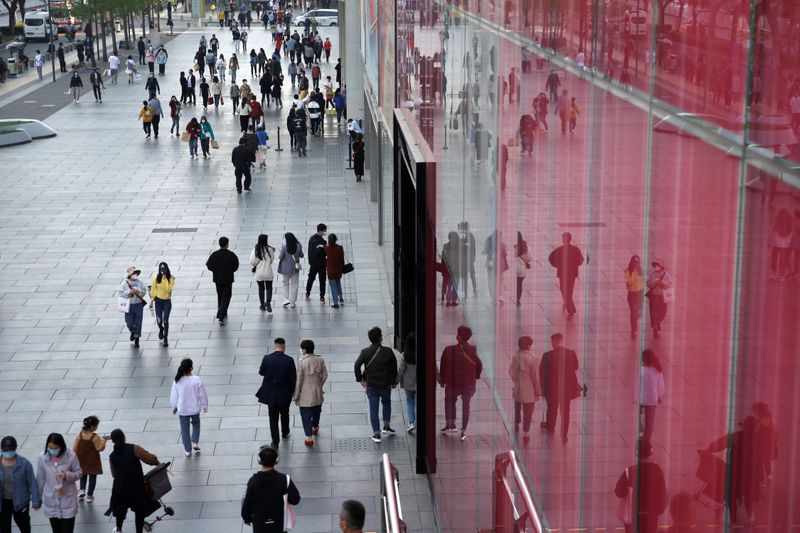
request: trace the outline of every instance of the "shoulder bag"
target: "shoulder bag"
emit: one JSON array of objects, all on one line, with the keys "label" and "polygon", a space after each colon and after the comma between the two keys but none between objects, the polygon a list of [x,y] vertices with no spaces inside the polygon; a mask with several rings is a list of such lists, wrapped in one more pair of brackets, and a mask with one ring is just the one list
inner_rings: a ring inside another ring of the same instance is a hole
[{"label": "shoulder bag", "polygon": [[366,374],[367,370],[372,363],[373,363],[376,358],[382,347],[383,346],[379,346],[365,366],[364,368],[364,372],[362,374],[362,378],[361,383],[365,388],[366,386]]},{"label": "shoulder bag", "polygon": [[625,468],[625,474],[627,485],[626,495],[623,497],[618,497],[618,505],[616,511],[616,516],[622,523],[627,525],[632,523],[632,516],[631,512],[632,502],[632,488],[629,475],[629,469]]},{"label": "shoulder bag", "polygon": [[286,492],[283,497],[284,501],[284,518],[283,531],[290,531],[297,526],[297,517],[293,506],[288,501],[288,492],[291,482],[290,477],[287,473],[286,478]]},{"label": "shoulder bag", "polygon": [[[343,265],[342,271],[343,275],[354,271],[354,267],[351,262],[347,262]],[[344,257],[344,251],[343,253],[343,259]]]}]

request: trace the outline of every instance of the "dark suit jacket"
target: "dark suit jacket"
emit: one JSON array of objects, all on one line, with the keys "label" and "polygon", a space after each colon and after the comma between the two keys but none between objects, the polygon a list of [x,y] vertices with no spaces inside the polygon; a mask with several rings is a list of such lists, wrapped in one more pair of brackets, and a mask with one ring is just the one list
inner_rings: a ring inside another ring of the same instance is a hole
[{"label": "dark suit jacket", "polygon": [[542,390],[547,401],[569,400],[579,396],[581,387],[577,380],[576,373],[579,368],[578,359],[575,351],[563,347],[559,347],[544,354],[540,363],[539,372]]},{"label": "dark suit jacket", "polygon": [[263,377],[261,386],[256,394],[259,403],[276,406],[290,405],[295,390],[296,382],[296,366],[291,356],[277,351],[264,356],[258,373]]},{"label": "dark suit jacket", "polygon": [[579,268],[584,262],[584,258],[579,248],[571,244],[567,245],[563,245],[555,249],[549,256],[549,263],[557,269],[557,277],[564,279],[576,278],[579,272]]},{"label": "dark suit jacket", "polygon": [[208,269],[213,272],[213,282],[223,284],[234,283],[234,272],[238,271],[239,263],[238,258],[234,253],[227,249],[220,248],[211,254],[208,259],[206,265]]}]

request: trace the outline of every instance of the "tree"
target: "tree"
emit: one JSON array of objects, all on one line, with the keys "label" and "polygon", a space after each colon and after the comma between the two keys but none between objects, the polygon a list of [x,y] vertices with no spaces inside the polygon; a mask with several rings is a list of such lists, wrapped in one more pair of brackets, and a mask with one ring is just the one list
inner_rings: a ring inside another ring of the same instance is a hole
[{"label": "tree", "polygon": [[26,0],[0,0],[3,6],[7,9],[8,13],[8,27],[12,29],[16,26],[16,11],[19,10],[20,14],[20,18],[24,19],[25,9],[25,4]]}]

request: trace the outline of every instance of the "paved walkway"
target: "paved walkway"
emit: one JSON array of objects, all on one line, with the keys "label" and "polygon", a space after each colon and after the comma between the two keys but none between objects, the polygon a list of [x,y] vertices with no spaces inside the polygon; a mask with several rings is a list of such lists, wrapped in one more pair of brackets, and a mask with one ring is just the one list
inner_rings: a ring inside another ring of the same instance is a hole
[{"label": "paved walkway", "polygon": [[[281,445],[280,470],[290,473],[301,491],[299,532],[338,531],[337,511],[344,498],[362,499],[368,510],[367,530],[379,529],[379,456],[388,450],[400,469],[403,504],[412,531],[432,531],[433,519],[426,479],[413,477],[409,441],[403,432],[379,445],[371,443],[365,396],[352,375],[352,365],[371,326],[388,324],[387,287],[366,184],[357,184],[345,163],[347,147],[343,134],[330,125],[324,138],[310,140],[309,158],[297,159],[288,151],[269,151],[267,172],[257,172],[252,193],[236,195],[229,157],[238,136],[238,120],[228,107],[207,113],[222,147],[208,160],[189,160],[187,145],[168,133],[168,121],[159,138],[146,140],[136,117],[145,90],[140,82],[131,86],[124,83],[110,87],[101,105],[89,94],[45,119],[59,136],[3,151],[0,227],[0,414],[3,432],[15,435],[21,443],[20,453],[35,460],[49,431],[62,432],[71,443],[84,417],[93,413],[101,418],[101,433],[120,426],[130,438],[172,464],[174,490],[165,498],[177,514],[156,527],[162,533],[242,531],[239,508],[246,480],[257,468],[255,453],[269,440],[266,410],[253,397],[261,381],[256,371],[274,336],[286,337],[290,353],[298,355],[300,339],[313,338],[330,371],[318,446],[305,448],[297,409],[292,407],[292,436]],[[222,329],[214,323],[215,293],[205,261],[221,234],[231,238],[231,248],[245,263],[258,234],[266,231],[275,244],[285,231],[292,231],[305,243],[321,220],[337,235],[357,270],[343,279],[345,306],[337,311],[321,304],[316,297],[270,314],[259,311],[255,282],[245,265],[238,272],[228,321]],[[127,266],[136,264],[148,280],[160,260],[168,261],[176,277],[169,349],[159,346],[153,321],[146,317],[141,349],[132,348],[121,316],[114,311],[115,290]],[[178,423],[168,406],[171,382],[180,359],[191,357],[208,390],[211,408],[202,420],[201,453],[185,459],[179,441]],[[161,79],[163,104],[178,90],[178,66],[188,66],[201,33],[189,30],[172,41],[166,79]],[[112,477],[100,476],[95,505],[80,504],[79,533],[107,532],[112,526],[104,512]],[[399,392],[394,392],[393,426],[405,427]],[[285,112],[267,111],[270,134],[285,122]],[[251,45],[268,47],[269,35],[253,26]],[[41,513],[34,513],[35,533],[50,531]],[[197,228],[191,232],[153,233],[155,228]],[[225,34],[221,39],[223,52],[229,57],[232,44]],[[203,110],[186,107],[183,122]]]}]

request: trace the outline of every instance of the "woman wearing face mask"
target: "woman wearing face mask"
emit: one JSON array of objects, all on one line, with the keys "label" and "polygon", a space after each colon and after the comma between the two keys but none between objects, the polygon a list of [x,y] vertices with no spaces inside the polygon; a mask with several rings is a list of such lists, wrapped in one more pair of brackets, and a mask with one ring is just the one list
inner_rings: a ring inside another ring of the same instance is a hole
[{"label": "woman wearing face mask", "polygon": [[646,283],[648,288],[646,295],[649,300],[649,307],[651,318],[651,325],[653,332],[653,337],[658,338],[660,334],[661,324],[665,317],[668,309],[668,304],[672,302],[673,298],[673,280],[671,276],[667,271],[663,262],[659,259],[655,259],[651,264],[652,269],[648,274]]},{"label": "woman wearing face mask", "polygon": [[5,436],[0,443],[0,450],[2,450],[2,468],[0,468],[0,491],[2,491],[2,500],[0,500],[0,527],[3,532],[11,532],[11,522],[12,516],[21,533],[31,533],[29,506],[37,511],[41,506],[41,497],[31,463],[24,457],[16,453],[17,447],[17,440],[12,436]]},{"label": "woman wearing face mask", "polygon": [[638,331],[639,316],[641,316],[642,298],[642,293],[644,281],[639,255],[635,255],[631,257],[628,267],[624,271],[624,275],[627,291],[627,298],[630,314],[631,339],[635,339]]},{"label": "woman wearing face mask", "polygon": [[200,131],[201,129],[200,141],[203,154],[203,158],[207,158],[210,154],[210,142],[215,140],[214,132],[210,123],[205,116],[202,116],[200,120]]},{"label": "woman wearing face mask", "polygon": [[143,282],[137,278],[141,273],[141,271],[132,266],[127,269],[127,277],[121,281],[119,292],[119,296],[123,298],[128,298],[130,302],[128,311],[125,315],[125,320],[127,327],[130,332],[130,340],[134,342],[134,346],[138,348],[141,335],[143,316],[143,310],[145,303],[146,288]]},{"label": "woman wearing face mask", "polygon": [[197,155],[197,146],[198,140],[201,135],[201,129],[196,117],[192,117],[186,127],[186,131],[189,135],[189,141],[188,139],[190,154],[190,159],[194,159]]},{"label": "woman wearing face mask", "polygon": [[180,102],[175,95],[172,95],[169,103],[170,111],[170,115],[172,122],[170,133],[174,132],[176,136],[180,137],[180,121],[181,111],[182,107]]},{"label": "woman wearing face mask", "polygon": [[275,249],[269,245],[267,234],[260,234],[257,243],[250,255],[250,262],[257,284],[261,311],[272,312],[271,302],[273,290],[273,286],[274,274],[272,265],[275,253]]},{"label": "woman wearing face mask", "polygon": [[164,262],[160,262],[158,273],[152,281],[150,291],[151,301],[149,305],[151,310],[155,305],[155,312],[156,320],[159,330],[159,339],[163,340],[163,346],[168,347],[169,321],[172,306],[171,299],[171,294],[174,288],[175,279],[171,274],[168,264]]},{"label": "woman wearing face mask", "polygon": [[[89,416],[84,419],[82,430],[74,441],[72,449],[77,456],[83,474],[80,479],[79,499],[86,499],[87,503],[93,503],[97,476],[103,474],[100,453],[105,449],[108,436],[100,437],[96,432],[99,425],[99,419],[95,416]],[[88,481],[88,493],[86,490]]]},{"label": "woman wearing face mask", "polygon": [[49,520],[53,533],[72,533],[74,529],[75,519],[78,509],[78,493],[76,482],[82,477],[82,471],[77,456],[67,446],[63,436],[57,433],[52,433],[47,437],[45,451],[39,456],[37,472],[38,490],[42,498],[43,512]]},{"label": "woman wearing face mask", "polygon": [[116,527],[113,533],[120,533],[129,508],[135,512],[135,527],[136,533],[142,533],[149,503],[145,492],[143,472],[141,462],[154,466],[159,464],[158,457],[137,445],[126,443],[126,437],[121,429],[114,429],[111,433],[111,440],[115,444],[109,458],[111,473],[114,479],[112,489],[110,503],[110,509],[116,520]]}]

